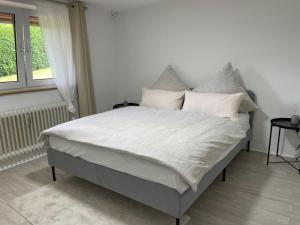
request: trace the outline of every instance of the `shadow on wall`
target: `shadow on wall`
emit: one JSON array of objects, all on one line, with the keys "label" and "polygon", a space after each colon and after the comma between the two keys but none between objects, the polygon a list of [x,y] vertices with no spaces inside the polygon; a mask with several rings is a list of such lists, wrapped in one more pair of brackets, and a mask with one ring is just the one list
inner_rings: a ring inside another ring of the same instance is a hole
[{"label": "shadow on wall", "polygon": [[[298,137],[296,131],[282,129],[281,133],[281,137],[279,149],[279,154],[289,157],[294,157],[296,154],[296,150],[298,146],[300,143],[300,137]],[[275,150],[276,146],[277,145],[273,145],[273,149]],[[277,139],[278,141],[277,136],[276,136],[272,138]],[[286,150],[289,149],[289,151]],[[293,150],[295,151],[292,151]]]},{"label": "shadow on wall", "polygon": [[[259,151],[267,152],[268,148],[269,137],[270,131],[270,119],[278,117],[289,117],[292,113],[292,109],[297,107],[297,105],[286,104],[281,101],[277,92],[271,87],[269,82],[266,81],[262,75],[254,69],[250,69],[241,75],[246,78],[244,79],[247,86],[251,87],[257,96],[257,102],[260,108],[260,109],[255,112],[254,123],[254,128],[252,145],[252,149]],[[280,150],[283,154],[285,148],[289,150],[284,153],[288,156],[292,156],[294,154],[292,149],[296,149],[299,143],[299,139],[295,136],[294,132],[286,131],[287,132],[282,132]],[[273,129],[273,136],[271,148],[271,152],[274,153],[276,152],[278,129]],[[291,109],[290,113],[287,112]]]}]

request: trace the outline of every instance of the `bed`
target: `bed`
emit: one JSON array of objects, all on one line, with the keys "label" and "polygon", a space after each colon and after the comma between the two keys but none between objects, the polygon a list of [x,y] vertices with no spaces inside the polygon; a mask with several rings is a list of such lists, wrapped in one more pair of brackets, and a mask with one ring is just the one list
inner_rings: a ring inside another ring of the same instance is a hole
[{"label": "bed", "polygon": [[[141,143],[127,143],[128,136],[124,134],[124,138],[120,140],[121,144],[116,142],[113,136],[110,141],[109,131],[105,130],[106,134],[100,132],[99,137],[106,137],[105,141],[97,145],[99,140],[89,140],[89,142],[82,137],[75,141],[68,137],[64,138],[57,133],[45,132],[44,137],[48,147],[47,151],[49,164],[52,168],[53,178],[55,182],[55,168],[59,168],[69,173],[94,183],[161,211],[176,218],[176,225],[180,225],[180,220],[187,210],[216,178],[216,177],[223,172],[223,179],[225,182],[226,168],[231,161],[242,149],[247,148],[249,152],[250,141],[252,134],[253,112],[248,115],[241,115],[239,125],[243,126],[245,134],[239,141],[233,143],[228,141],[228,145],[214,157],[211,157],[211,163],[203,166],[201,175],[197,181],[192,175],[198,170],[191,171],[191,175],[187,172],[178,172],[175,167],[178,162],[178,167],[186,165],[186,163],[170,159],[166,160],[166,164],[159,163],[160,158],[163,162],[163,157],[165,153],[159,151],[160,156],[156,158],[149,153],[149,148],[156,148],[155,143],[145,141]],[[150,111],[141,107],[129,107],[107,115],[116,117],[122,113],[127,116],[136,112],[145,115],[144,111],[154,115],[157,111]],[[123,151],[112,151],[126,145],[145,156],[149,157],[139,157],[138,161],[135,154],[123,154]],[[175,148],[174,158],[180,158],[185,153],[181,153],[182,148],[176,146],[180,144],[178,141],[169,151]],[[172,119],[168,112],[163,112],[163,119],[159,123],[168,118],[167,124],[172,124]],[[163,140],[168,138],[168,136],[163,137],[163,132],[157,140],[163,146],[167,149],[168,147]],[[142,140],[147,133],[142,134],[138,128],[135,132],[137,137]],[[249,96],[256,102],[255,93],[248,91]],[[152,122],[145,120],[146,127],[151,128]],[[127,122],[117,121],[124,126],[130,126],[130,124],[122,124]],[[198,162],[191,161],[186,161],[191,163],[191,167]],[[193,153],[186,158],[186,160],[191,160]],[[141,146],[146,146],[144,152],[140,150]],[[189,140],[193,142],[196,139],[191,136]],[[138,114],[132,120],[139,120]],[[181,131],[186,125],[182,122]],[[219,131],[219,137],[222,137],[222,130]],[[116,124],[112,125],[107,124],[107,126],[116,127]],[[61,133],[66,133],[64,129],[60,129]],[[167,130],[173,130],[172,125]],[[179,113],[176,118],[181,116],[183,115]],[[90,135],[95,131],[91,130]],[[162,118],[160,114],[158,118]],[[194,122],[191,118],[190,122]],[[118,128],[120,132],[123,130]],[[159,129],[155,132],[159,133]],[[115,146],[111,145],[115,142]],[[150,158],[155,160],[147,160]]]}]

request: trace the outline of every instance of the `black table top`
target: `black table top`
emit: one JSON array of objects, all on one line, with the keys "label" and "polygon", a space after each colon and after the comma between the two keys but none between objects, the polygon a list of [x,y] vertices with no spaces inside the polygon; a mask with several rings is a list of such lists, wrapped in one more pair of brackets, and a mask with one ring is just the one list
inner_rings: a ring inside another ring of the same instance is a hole
[{"label": "black table top", "polygon": [[271,122],[272,125],[275,126],[286,129],[294,130],[299,131],[300,129],[300,123],[296,125],[291,124],[291,118],[275,118],[277,119],[272,119]]}]

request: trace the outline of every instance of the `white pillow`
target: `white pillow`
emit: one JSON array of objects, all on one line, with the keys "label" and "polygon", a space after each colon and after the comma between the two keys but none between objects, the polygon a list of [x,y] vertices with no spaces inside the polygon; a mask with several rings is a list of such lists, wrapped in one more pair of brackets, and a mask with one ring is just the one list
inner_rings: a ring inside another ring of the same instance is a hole
[{"label": "white pillow", "polygon": [[240,112],[247,112],[254,111],[259,108],[258,107],[251,99],[248,94],[246,90],[238,70],[234,70],[234,69],[231,64],[232,63],[228,63],[216,76],[209,80],[200,84],[200,85],[193,90],[194,92],[205,93],[216,93],[225,94],[244,93],[244,97],[241,104],[240,108]]},{"label": "white pillow", "polygon": [[185,99],[182,111],[187,111],[207,113],[208,114],[221,117],[227,117],[231,119],[238,119],[238,111],[242,100],[244,96],[244,93],[230,94],[225,94],[203,93],[199,93],[185,91]]},{"label": "white pillow", "polygon": [[141,106],[142,106],[165,109],[176,110],[180,110],[182,106],[183,100],[184,92],[176,92],[163,90],[149,89],[143,88],[142,91],[142,99],[140,105]]},{"label": "white pillow", "polygon": [[153,84],[151,88],[154,89],[166,90],[171,91],[182,91],[189,90],[189,88],[185,83],[181,81],[179,77],[175,71],[172,67],[173,66],[168,66],[167,68],[155,83]]}]

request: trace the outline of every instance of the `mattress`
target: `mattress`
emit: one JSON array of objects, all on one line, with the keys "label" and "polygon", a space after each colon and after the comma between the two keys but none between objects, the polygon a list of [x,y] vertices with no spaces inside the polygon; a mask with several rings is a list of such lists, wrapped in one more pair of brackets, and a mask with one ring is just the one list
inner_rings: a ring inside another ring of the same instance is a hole
[{"label": "mattress", "polygon": [[[117,151],[113,151],[108,148],[91,145],[68,140],[55,136],[49,136],[49,146],[53,149],[72,155],[74,157],[79,157],[86,161],[110,168],[116,170],[153,182],[159,183],[176,190],[181,194],[185,192],[190,187],[180,175],[173,170],[163,165],[127,154]],[[239,122],[243,130],[247,130],[250,128],[249,121],[249,114],[239,113]],[[215,163],[216,164],[226,156],[238,144],[234,144],[227,149],[218,159]]]}]

